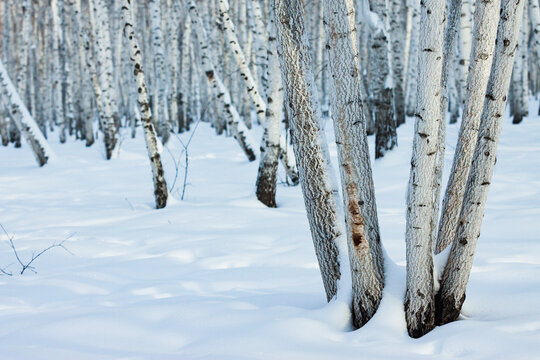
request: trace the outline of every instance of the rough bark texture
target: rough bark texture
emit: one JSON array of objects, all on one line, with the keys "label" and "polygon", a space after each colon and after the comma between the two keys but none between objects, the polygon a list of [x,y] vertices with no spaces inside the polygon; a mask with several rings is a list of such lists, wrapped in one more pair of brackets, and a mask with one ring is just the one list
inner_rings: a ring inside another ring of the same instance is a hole
[{"label": "rough bark texture", "polygon": [[332,171],[326,142],[323,136],[321,122],[322,117],[315,91],[311,57],[304,21],[302,0],[274,0],[278,40],[278,51],[285,91],[285,96],[294,145],[294,149],[298,163],[301,185],[312,236],[328,301],[337,294],[337,284],[340,277],[338,242],[343,235],[343,226],[338,215],[339,198],[338,191],[332,177]]},{"label": "rough bark texture", "polygon": [[353,297],[353,322],[356,327],[361,327],[374,315],[382,297],[382,289],[384,285],[384,272],[373,180],[369,155],[359,73],[354,4],[353,0],[325,0],[324,22],[327,36],[327,46],[334,91],[331,101],[331,106],[337,145],[343,197],[347,239],[352,275]]},{"label": "rough bark texture", "polygon": [[443,121],[440,116],[441,96],[441,84],[444,28],[446,21],[444,0],[424,0],[421,4],[421,10],[417,102],[415,117],[415,126],[412,158],[407,200],[406,236],[407,264],[407,287],[405,303],[406,318],[409,335],[416,338],[430,331],[434,326],[433,269],[431,218],[433,209],[434,190],[433,186],[437,152],[439,123]]},{"label": "rough bark texture", "polygon": [[411,16],[411,36],[409,48],[409,52],[407,70],[406,110],[406,116],[414,116],[416,103],[418,67],[418,49],[420,18],[420,0],[411,0],[412,13]]},{"label": "rough bark texture", "polygon": [[142,123],[145,135],[145,139],[147,151],[151,166],[153,176],[154,190],[156,208],[160,209],[166,207],[168,192],[163,169],[157,143],[156,133],[152,121],[152,117],[142,63],[142,55],[134,31],[135,24],[132,17],[131,10],[131,0],[123,0],[122,13],[124,24],[124,32],[129,42],[129,48],[134,69],[133,72],[137,88],[138,96],[138,101],[142,116]]},{"label": "rough bark texture", "polygon": [[461,208],[472,157],[477,137],[487,85],[489,78],[494,52],[500,8],[500,0],[478,2],[475,11],[473,50],[467,84],[467,91],[465,95],[465,105],[453,163],[443,203],[435,252],[440,253],[454,240],[456,228]]},{"label": "rough bark texture", "polygon": [[466,287],[472,266],[475,249],[478,240],[488,192],[496,159],[496,151],[504,114],[514,58],[518,46],[518,36],[521,22],[524,0],[503,0],[494,58],[487,88],[480,126],[473,158],[458,224],[457,233],[442,277],[441,288],[437,297],[437,324],[444,324],[457,319],[464,301]]},{"label": "rough bark texture", "polygon": [[403,0],[392,0],[390,5],[391,9],[390,22],[391,55],[392,67],[392,74],[394,86],[394,104],[396,123],[396,127],[404,123],[405,123],[405,104],[404,81],[404,61],[406,60],[405,51],[405,35],[404,28],[402,25],[403,20],[402,7]]}]

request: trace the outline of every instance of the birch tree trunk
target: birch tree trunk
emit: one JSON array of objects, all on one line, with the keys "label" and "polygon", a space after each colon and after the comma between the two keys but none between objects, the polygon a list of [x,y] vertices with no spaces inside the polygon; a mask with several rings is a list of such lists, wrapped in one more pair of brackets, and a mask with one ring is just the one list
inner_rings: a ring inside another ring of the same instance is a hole
[{"label": "birch tree trunk", "polygon": [[540,65],[540,8],[538,0],[529,0],[529,16],[531,24],[532,42],[532,46],[536,52],[537,64],[538,68]]},{"label": "birch tree trunk", "polygon": [[229,92],[221,80],[215,69],[214,65],[211,61],[207,43],[206,32],[204,28],[196,6],[194,0],[189,0],[188,5],[189,12],[191,19],[192,25],[195,29],[197,38],[199,42],[199,47],[202,67],[210,87],[214,93],[215,98],[219,101],[220,106],[223,113],[226,117],[228,126],[233,136],[237,141],[247,157],[249,161],[254,161],[256,157],[254,148],[251,139],[248,138],[248,130],[241,121],[240,117],[236,109],[232,103]]},{"label": "birch tree trunk", "polygon": [[323,3],[325,7],[324,20],[327,37],[329,61],[335,91],[331,99],[332,115],[339,159],[347,238],[352,276],[353,294],[353,322],[356,327],[361,327],[374,315],[382,297],[382,289],[384,285],[384,272],[373,180],[369,155],[359,73],[354,4],[353,0],[327,0]]},{"label": "birch tree trunk", "polygon": [[511,114],[513,118],[512,124],[518,124],[522,122],[523,118],[528,115],[528,41],[529,37],[528,30],[528,11],[523,11],[523,15],[518,48],[518,52],[515,57],[514,67],[512,76],[511,97],[512,104],[511,109]]},{"label": "birch tree trunk", "polygon": [[465,109],[465,103],[467,99],[467,80],[471,56],[472,30],[471,12],[470,5],[470,0],[462,0],[462,5],[460,21],[460,46],[459,63],[461,75],[460,78],[460,88],[462,96],[462,101],[463,109]]},{"label": "birch tree trunk", "polygon": [[277,51],[274,15],[272,12],[269,16],[268,34],[267,67],[265,76],[268,80],[268,87],[266,91],[267,99],[266,119],[264,125],[264,132],[261,147],[261,156],[256,185],[256,191],[257,199],[269,207],[276,207],[276,192],[277,172],[280,149],[280,131],[283,108],[283,90],[279,65],[279,60],[277,57]]},{"label": "birch tree trunk", "polygon": [[157,124],[163,143],[166,143],[170,135],[169,115],[168,110],[166,90],[165,65],[165,58],[163,44],[163,38],[161,20],[160,0],[148,0],[148,9],[150,14],[151,38],[154,66],[154,93],[156,106],[153,107],[154,115],[154,122]]},{"label": "birch tree trunk", "polygon": [[32,150],[37,162],[41,166],[45,165],[54,155],[47,142],[40,130],[37,124],[32,117],[16,90],[1,60],[0,61],[0,84],[2,88],[2,93],[10,107],[10,113],[18,129]]},{"label": "birch tree trunk", "polygon": [[104,134],[104,140],[107,160],[111,158],[117,146],[118,141],[116,120],[117,116],[116,93],[113,75],[113,68],[111,41],[108,16],[106,10],[106,5],[104,0],[89,0],[90,12],[95,14],[95,18],[91,15],[91,24],[95,35],[96,51],[100,66],[98,71],[99,81],[99,87],[101,92],[102,110],[100,116],[102,130]]},{"label": "birch tree trunk", "polygon": [[464,194],[481,118],[495,47],[501,0],[478,1],[475,11],[473,49],[470,68],[467,81],[467,91],[464,96],[465,100],[461,126],[456,147],[452,168],[443,202],[435,252],[440,254],[454,239]]},{"label": "birch tree trunk", "polygon": [[129,42],[130,54],[134,69],[133,72],[138,91],[138,100],[141,113],[147,151],[151,166],[153,177],[155,201],[157,210],[166,206],[168,192],[163,169],[157,143],[156,133],[152,121],[152,116],[144,74],[142,63],[142,56],[134,30],[135,24],[132,17],[130,0],[123,0],[122,13],[124,24],[124,32]]},{"label": "birch tree trunk", "polygon": [[414,116],[416,103],[417,87],[418,63],[418,57],[419,51],[418,47],[420,19],[420,0],[411,0],[409,6],[412,6],[411,25],[411,36],[407,69],[408,69],[407,76],[406,105],[406,115],[411,117]]},{"label": "birch tree trunk", "polygon": [[474,151],[456,234],[442,278],[440,291],[437,297],[437,324],[443,324],[456,320],[460,313],[465,297],[465,291],[472,266],[475,249],[478,240],[488,192],[496,159],[496,150],[501,129],[514,58],[517,49],[524,2],[520,0],[503,0],[495,51],[476,144]]},{"label": "birch tree trunk", "polygon": [[327,146],[324,138],[321,122],[322,117],[315,90],[311,56],[304,21],[302,0],[274,0],[278,40],[278,51],[285,91],[285,96],[293,138],[295,152],[298,163],[301,185],[312,236],[328,301],[337,294],[337,285],[340,275],[338,242],[342,241],[344,228],[339,215],[339,196],[332,172]]},{"label": "birch tree trunk", "polygon": [[371,86],[370,88],[372,100],[370,107],[373,112],[376,126],[375,155],[376,159],[384,156],[385,152],[397,145],[396,122],[394,114],[394,98],[389,39],[387,30],[389,9],[387,0],[371,0],[371,4],[373,11],[379,18],[379,25],[372,35],[370,42],[370,51],[369,55],[372,68],[377,70],[371,72]]},{"label": "birch tree trunk", "polygon": [[396,121],[396,127],[404,123],[405,123],[405,105],[404,82],[404,76],[405,46],[405,36],[404,29],[402,25],[403,20],[402,7],[403,0],[391,0],[390,27],[391,50],[392,68],[392,75],[394,86],[394,105]]},{"label": "birch tree trunk", "polygon": [[430,331],[434,326],[433,267],[431,218],[433,210],[434,186],[434,175],[438,145],[438,131],[441,120],[441,87],[444,27],[446,22],[444,0],[423,0],[421,6],[417,100],[413,148],[407,200],[406,235],[407,287],[405,302],[405,309],[408,332],[411,337],[418,338]]},{"label": "birch tree trunk", "polygon": [[62,79],[63,77],[62,68],[61,49],[63,41],[63,32],[61,26],[60,7],[64,5],[62,0],[51,0],[51,7],[53,23],[53,83],[54,120],[59,127],[59,138],[61,143],[66,142],[66,136],[65,132],[66,124],[64,113],[62,90]]}]

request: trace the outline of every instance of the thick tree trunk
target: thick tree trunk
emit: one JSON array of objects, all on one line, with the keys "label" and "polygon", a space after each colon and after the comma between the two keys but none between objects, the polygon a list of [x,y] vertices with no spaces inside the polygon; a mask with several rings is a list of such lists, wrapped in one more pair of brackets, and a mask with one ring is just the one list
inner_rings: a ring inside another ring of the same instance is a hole
[{"label": "thick tree trunk", "polygon": [[163,169],[157,143],[156,133],[153,125],[152,118],[142,63],[142,56],[134,30],[135,24],[132,17],[130,0],[123,0],[122,13],[124,24],[124,32],[129,42],[131,57],[134,69],[133,73],[138,91],[138,101],[142,116],[142,120],[145,137],[146,146],[152,170],[156,208],[160,209],[166,207],[168,192]]},{"label": "thick tree trunk", "polygon": [[440,291],[437,297],[437,324],[444,324],[457,319],[464,301],[466,287],[472,266],[474,254],[480,231],[483,216],[489,187],[491,181],[496,158],[497,145],[501,129],[514,58],[517,48],[524,1],[520,0],[503,0],[495,51],[482,114],[481,121],[473,156],[462,207],[458,223],[457,231],[442,278]]},{"label": "thick tree trunk", "polygon": [[465,95],[465,106],[463,112],[462,121],[455,152],[454,159],[443,203],[435,252],[440,254],[454,239],[459,216],[461,210],[463,198],[479,127],[495,48],[495,42],[497,35],[497,25],[499,20],[500,0],[482,1],[477,4],[475,11],[473,50],[467,82],[467,91]]},{"label": "thick tree trunk", "polygon": [[274,0],[278,39],[278,51],[285,91],[285,96],[293,138],[295,152],[298,163],[301,185],[312,236],[328,301],[337,294],[337,285],[340,278],[339,249],[338,245],[344,234],[344,225],[339,215],[339,194],[333,176],[326,142],[324,138],[321,121],[322,117],[315,90],[311,56],[305,29],[302,0]]},{"label": "thick tree trunk", "polygon": [[405,303],[406,318],[409,335],[416,338],[428,333],[434,326],[433,266],[431,218],[433,210],[435,168],[438,146],[438,131],[441,120],[441,86],[444,26],[446,22],[444,0],[424,0],[421,4],[421,10],[417,99],[415,126],[412,158],[407,200],[406,238],[407,262],[407,287]]},{"label": "thick tree trunk", "polygon": [[329,62],[335,92],[331,98],[331,107],[339,159],[347,239],[352,276],[353,294],[353,322],[356,327],[361,327],[374,315],[380,303],[384,281],[383,261],[373,181],[367,139],[365,119],[362,100],[359,69],[357,61],[358,57],[354,5],[353,0],[325,0],[324,22],[327,35]]}]

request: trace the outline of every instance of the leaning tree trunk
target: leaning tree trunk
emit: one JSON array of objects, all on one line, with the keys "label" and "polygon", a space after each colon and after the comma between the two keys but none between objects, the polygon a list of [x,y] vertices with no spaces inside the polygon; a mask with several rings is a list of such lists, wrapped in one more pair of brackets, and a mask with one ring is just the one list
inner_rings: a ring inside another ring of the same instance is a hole
[{"label": "leaning tree trunk", "polygon": [[495,47],[501,0],[493,0],[488,2],[481,1],[476,4],[475,15],[473,49],[467,83],[467,91],[464,95],[465,103],[460,130],[452,167],[443,203],[435,252],[440,254],[454,239],[466,184],[480,123],[487,85],[489,78]]},{"label": "leaning tree trunk", "polygon": [[353,322],[356,327],[361,327],[374,315],[380,303],[384,281],[383,261],[373,181],[367,140],[365,116],[362,102],[361,81],[359,73],[354,4],[353,0],[325,0],[324,22],[327,35],[327,46],[334,91],[331,101],[332,115],[339,159],[347,238],[352,276],[353,296]]},{"label": "leaning tree trunk", "polygon": [[380,19],[378,27],[371,36],[369,57],[372,68],[370,89],[372,98],[370,108],[373,113],[374,119],[376,125],[375,158],[382,158],[387,151],[393,149],[397,144],[396,122],[394,114],[394,96],[389,41],[387,29],[388,25],[388,7],[387,0],[371,0],[373,11]]},{"label": "leaning tree trunk", "polygon": [[444,26],[446,22],[444,0],[423,0],[421,6],[417,99],[415,129],[407,201],[406,236],[407,282],[405,309],[408,332],[411,337],[419,337],[430,331],[434,326],[433,265],[431,219],[433,207],[434,190],[433,186],[438,144],[439,121],[443,121],[440,110],[441,98],[441,86]]},{"label": "leaning tree trunk", "polygon": [[285,91],[285,96],[293,138],[295,155],[297,159],[303,196],[316,253],[328,301],[337,294],[337,285],[340,278],[339,249],[338,244],[342,238],[344,230],[339,214],[339,195],[333,176],[327,147],[321,122],[322,118],[315,90],[311,56],[304,21],[302,0],[274,0],[278,39],[278,51]]},{"label": "leaning tree trunk", "polygon": [[134,70],[133,72],[138,90],[138,101],[142,116],[142,122],[145,135],[145,139],[148,155],[151,165],[153,175],[154,191],[156,206],[159,209],[166,206],[168,192],[160,156],[158,149],[158,144],[155,130],[153,125],[152,118],[148,96],[148,91],[146,86],[142,62],[142,56],[134,30],[135,24],[132,17],[130,0],[123,0],[122,13],[124,24],[124,31],[129,43],[130,52]]},{"label": "leaning tree trunk", "polygon": [[214,65],[211,60],[207,40],[206,33],[194,1],[190,0],[188,6],[190,16],[192,24],[196,33],[197,38],[199,42],[200,56],[204,73],[210,87],[219,103],[220,107],[227,119],[227,123],[233,136],[237,141],[250,162],[256,159],[255,151],[251,141],[248,137],[248,130],[242,122],[238,113],[231,101],[231,98],[228,90],[223,83],[216,71]]},{"label": "leaning tree trunk", "polygon": [[460,313],[465,297],[466,287],[472,266],[476,246],[480,232],[489,186],[492,178],[496,157],[497,145],[501,129],[514,58],[517,48],[524,1],[520,0],[503,0],[495,51],[482,114],[480,127],[473,156],[462,207],[458,223],[457,231],[442,278],[440,291],[437,297],[437,324],[443,324],[456,320]]},{"label": "leaning tree trunk", "polygon": [[472,30],[471,12],[470,5],[470,0],[462,0],[462,6],[460,20],[460,52],[459,56],[460,78],[460,89],[462,96],[461,102],[464,110],[467,97],[467,81],[471,56]]},{"label": "leaning tree trunk", "polygon": [[0,61],[0,84],[2,88],[2,93],[10,106],[10,113],[19,131],[23,136],[31,148],[38,164],[41,166],[45,165],[54,155],[42,133],[17,92],[14,85],[10,79],[8,74],[1,60]]}]

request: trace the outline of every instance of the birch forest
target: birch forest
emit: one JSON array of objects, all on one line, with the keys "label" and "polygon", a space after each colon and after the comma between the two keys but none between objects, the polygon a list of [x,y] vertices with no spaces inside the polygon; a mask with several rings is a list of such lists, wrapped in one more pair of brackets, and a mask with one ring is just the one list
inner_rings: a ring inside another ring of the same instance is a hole
[{"label": "birch forest", "polygon": [[[540,334],[540,312],[526,300],[540,296],[539,210],[540,72],[540,2],[536,0],[0,0],[0,204],[0,282],[3,323],[30,334],[29,340],[10,341],[16,332],[0,333],[0,358],[17,358],[17,348],[24,348],[23,358],[46,359],[100,358],[327,359],[372,358],[533,358]],[[59,284],[70,293],[58,305],[70,319],[62,323],[54,301]],[[32,294],[20,284],[29,281],[44,292]],[[504,315],[504,309],[522,308],[522,316]],[[34,319],[32,305],[49,314]],[[515,265],[497,268],[501,258]],[[500,321],[497,326],[481,325],[483,321]],[[483,344],[500,339],[498,348]],[[513,353],[518,338],[522,352]],[[106,319],[121,313],[115,323]],[[63,333],[59,339],[45,333]],[[153,300],[134,301],[144,295]]]}]

